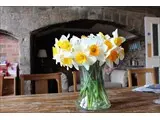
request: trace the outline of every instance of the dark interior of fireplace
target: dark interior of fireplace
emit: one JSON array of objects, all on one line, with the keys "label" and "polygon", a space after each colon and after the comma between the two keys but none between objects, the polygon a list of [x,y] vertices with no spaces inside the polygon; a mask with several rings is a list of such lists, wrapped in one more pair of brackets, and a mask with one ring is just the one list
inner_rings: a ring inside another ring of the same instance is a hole
[{"label": "dark interior of fireplace", "polygon": [[[112,22],[99,20],[75,20],[77,21],[72,21],[64,23],[56,24],[44,27],[37,30],[35,30],[31,32],[30,45],[31,66],[31,74],[48,73],[50,73],[59,72],[61,67],[60,66],[59,64],[56,64],[55,60],[53,60],[52,46],[54,46],[55,42],[55,38],[59,39],[61,36],[62,35],[66,35],[70,34],[70,37],[72,37],[72,35],[79,37],[82,35],[88,35],[91,33],[96,34],[101,31],[102,32],[105,34],[107,34],[112,35],[112,31],[114,31],[117,27],[119,30],[119,34],[127,38],[127,40],[129,40],[136,39],[138,36],[126,30],[125,31],[125,26]],[[49,92],[49,93],[53,93],[57,92],[57,85],[55,80],[50,80],[48,84]],[[42,61],[42,59],[38,57],[37,58],[38,51],[41,49],[45,49],[47,53],[47,58],[43,58],[43,64],[41,63]],[[69,81],[69,85],[71,85],[73,84],[72,80],[72,76],[71,71],[76,69],[72,68],[74,69],[72,69],[68,71],[67,70],[63,71],[67,76]],[[32,87],[34,88],[34,83],[32,83]],[[34,91],[31,92],[34,93]]]}]

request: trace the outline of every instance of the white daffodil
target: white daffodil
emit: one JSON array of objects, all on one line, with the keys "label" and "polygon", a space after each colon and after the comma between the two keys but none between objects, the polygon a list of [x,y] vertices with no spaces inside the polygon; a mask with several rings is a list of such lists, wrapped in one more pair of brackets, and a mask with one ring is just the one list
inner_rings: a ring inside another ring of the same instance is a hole
[{"label": "white daffodil", "polygon": [[78,45],[81,43],[81,39],[75,36],[73,36],[70,40],[70,42],[73,46]]},{"label": "white daffodil", "polygon": [[108,51],[109,50],[111,49],[116,45],[111,42],[111,37],[107,34],[105,35],[101,32],[100,31],[97,35],[102,41],[103,39],[103,42],[106,46]]},{"label": "white daffodil", "polygon": [[113,33],[112,31],[113,38],[111,38],[111,42],[117,46],[120,46],[125,40],[125,38],[120,36],[118,36],[118,29],[116,29]]},{"label": "white daffodil", "polygon": [[[89,70],[89,66],[95,63],[96,62],[96,58],[92,56],[89,55],[89,51],[85,48],[87,48],[87,46],[82,46],[81,44],[78,46],[73,46],[74,52],[73,50],[74,61],[75,59],[74,67],[76,65],[77,68],[77,65],[79,66],[83,66],[87,69],[85,70]],[[78,68],[75,69],[79,70],[79,68]]]},{"label": "white daffodil", "polygon": [[104,41],[106,39],[105,35],[101,32],[100,31],[97,35],[97,37],[98,37]]},{"label": "white daffodil", "polygon": [[83,46],[89,46],[93,41],[94,43],[95,38],[94,40],[94,35],[92,34],[91,33],[88,37],[84,36],[81,37],[81,43],[79,43]]},{"label": "white daffodil", "polygon": [[124,48],[120,47],[118,48],[119,58],[121,60],[125,59],[124,58]]},{"label": "white daffodil", "polygon": [[67,69],[68,71],[68,69],[73,67],[73,58],[71,53],[69,52],[67,52],[63,51],[60,56],[60,65],[68,68]]},{"label": "white daffodil", "polygon": [[93,44],[88,47],[89,53],[90,56],[95,57],[95,59],[99,60],[100,64],[99,63],[100,67],[105,61],[105,54],[104,53],[106,52],[107,48],[104,44],[99,44],[101,45],[97,44]]},{"label": "white daffodil", "polygon": [[111,37],[107,34],[105,35],[101,32],[100,31],[97,35],[99,38],[100,36],[100,39],[104,40],[102,41],[109,40],[110,40]]},{"label": "white daffodil", "polygon": [[105,40],[108,39],[106,40],[110,40],[111,37],[107,34],[105,36]]},{"label": "white daffodil", "polygon": [[95,36],[92,34],[91,33],[88,37],[89,41],[88,39],[88,45],[87,43],[83,44],[87,46],[87,51],[89,51],[89,55],[92,57],[96,57],[93,59],[99,60],[99,65],[101,66],[105,61],[105,52],[107,51],[107,47],[104,43],[104,40],[99,37],[100,36]]},{"label": "white daffodil", "polygon": [[106,63],[109,67],[113,67],[113,63],[114,63],[118,64],[119,62],[119,55],[117,49],[119,47],[115,47],[111,49],[107,52],[106,59]]},{"label": "white daffodil", "polygon": [[104,44],[104,40],[102,39],[98,36],[93,36],[93,35],[88,38],[91,39],[91,41],[89,45],[86,47],[88,47],[89,55],[95,57],[95,59],[99,60],[99,65],[101,66],[105,61],[105,54],[107,50],[108,47]]}]

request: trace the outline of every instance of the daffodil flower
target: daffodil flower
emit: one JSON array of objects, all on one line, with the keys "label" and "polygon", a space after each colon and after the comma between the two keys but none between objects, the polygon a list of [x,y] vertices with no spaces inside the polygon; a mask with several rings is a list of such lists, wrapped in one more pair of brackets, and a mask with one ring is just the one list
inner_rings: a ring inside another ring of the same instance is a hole
[{"label": "daffodil flower", "polygon": [[107,65],[109,65],[109,67],[113,68],[111,67],[113,67],[113,63],[114,63],[118,64],[119,62],[119,55],[117,51],[118,47],[115,47],[111,49],[107,52],[106,57],[106,61]]},{"label": "daffodil flower", "polygon": [[69,52],[63,51],[65,52],[61,52],[60,57],[60,65],[68,68],[67,69],[68,71],[68,69],[73,67],[73,61],[74,63],[73,58],[73,57],[71,53]]},{"label": "daffodil flower", "polygon": [[72,47],[72,46],[69,40],[68,39],[70,35],[68,34],[67,38],[65,35],[62,35],[62,36],[59,41],[56,37],[55,42],[56,40],[55,45],[56,46],[60,48],[65,51],[70,51]]},{"label": "daffodil flower", "polygon": [[100,65],[99,63],[100,67],[105,61],[105,54],[104,53],[106,52],[107,48],[104,44],[98,45],[100,44],[94,44],[92,45],[91,45],[88,47],[89,51],[89,55],[95,57],[95,59],[100,61]]},{"label": "daffodil flower", "polygon": [[81,43],[81,39],[75,36],[74,36],[70,39],[70,43],[74,46],[79,45]]},{"label": "daffodil flower", "polygon": [[106,40],[110,40],[111,37],[107,34],[105,35],[101,32],[100,32],[96,35],[99,37],[104,41]]},{"label": "daffodil flower", "polygon": [[104,44],[104,40],[102,39],[98,36],[92,36],[94,35],[90,36],[89,35],[89,39],[91,39],[91,41],[89,45],[88,46],[89,55],[95,57],[95,59],[99,61],[99,65],[101,66],[105,61],[105,54],[107,50],[108,47]]},{"label": "daffodil flower", "polygon": [[119,59],[122,60],[124,59],[124,48],[120,47],[118,47]]},{"label": "daffodil flower", "polygon": [[125,40],[125,38],[120,36],[118,36],[118,30],[116,29],[113,33],[112,31],[113,38],[111,38],[112,43],[116,45],[116,46],[120,46]]},{"label": "daffodil flower", "polygon": [[96,35],[99,37],[104,41],[105,39],[106,41],[106,39],[105,35],[101,32],[100,32]]},{"label": "daffodil flower", "polygon": [[[77,65],[79,66],[83,66],[88,70],[89,70],[89,66],[95,63],[96,62],[96,58],[92,56],[89,55],[89,51],[87,50],[87,46],[83,46],[81,45],[73,47],[74,51],[73,50],[74,61],[75,59],[74,67],[76,65],[77,68]],[[78,68],[75,69],[79,70],[79,68]]]},{"label": "daffodil flower", "polygon": [[54,58],[56,61],[56,65],[59,61],[60,63],[60,58],[61,54],[60,56],[60,51],[59,47],[55,46],[56,47],[52,47],[53,56],[53,60]]},{"label": "daffodil flower", "polygon": [[114,45],[111,41],[111,37],[107,34],[105,35],[101,32],[100,32],[96,35],[99,37],[100,37],[100,39],[104,41],[102,42],[106,45],[107,49],[108,50],[112,49],[114,46]]}]

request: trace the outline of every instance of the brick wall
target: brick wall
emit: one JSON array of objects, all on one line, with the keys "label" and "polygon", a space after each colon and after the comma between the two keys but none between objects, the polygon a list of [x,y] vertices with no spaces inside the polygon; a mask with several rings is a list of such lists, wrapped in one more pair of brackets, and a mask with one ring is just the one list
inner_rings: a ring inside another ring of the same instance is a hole
[{"label": "brick wall", "polygon": [[4,57],[5,57],[6,60],[10,62],[18,62],[19,56],[19,46],[18,41],[8,36],[2,35],[0,33],[0,60],[1,62]]}]

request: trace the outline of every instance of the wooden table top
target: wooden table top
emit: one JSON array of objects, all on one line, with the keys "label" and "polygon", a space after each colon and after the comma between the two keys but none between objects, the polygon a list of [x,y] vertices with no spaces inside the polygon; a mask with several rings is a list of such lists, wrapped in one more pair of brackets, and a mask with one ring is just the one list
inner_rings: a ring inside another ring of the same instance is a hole
[{"label": "wooden table top", "polygon": [[30,95],[10,96],[4,96],[0,97],[0,112],[46,112],[63,112],[61,113],[68,112],[98,112],[105,113],[103,112],[114,113],[122,113],[129,112],[127,113],[137,112],[141,112],[139,113],[146,112],[152,113],[154,112],[159,113],[160,111],[160,105],[155,104],[154,105],[153,100],[158,98],[158,95],[157,95],[153,93],[147,93],[133,92],[129,89],[125,89],[117,89],[107,90],[112,105],[110,109],[98,111],[90,111],[78,110],[75,105],[75,102],[77,98],[79,93],[74,93],[72,92],[68,93],[64,93],[44,94]]},{"label": "wooden table top", "polygon": [[4,79],[7,80],[14,80],[15,77],[13,76],[4,76]]}]

